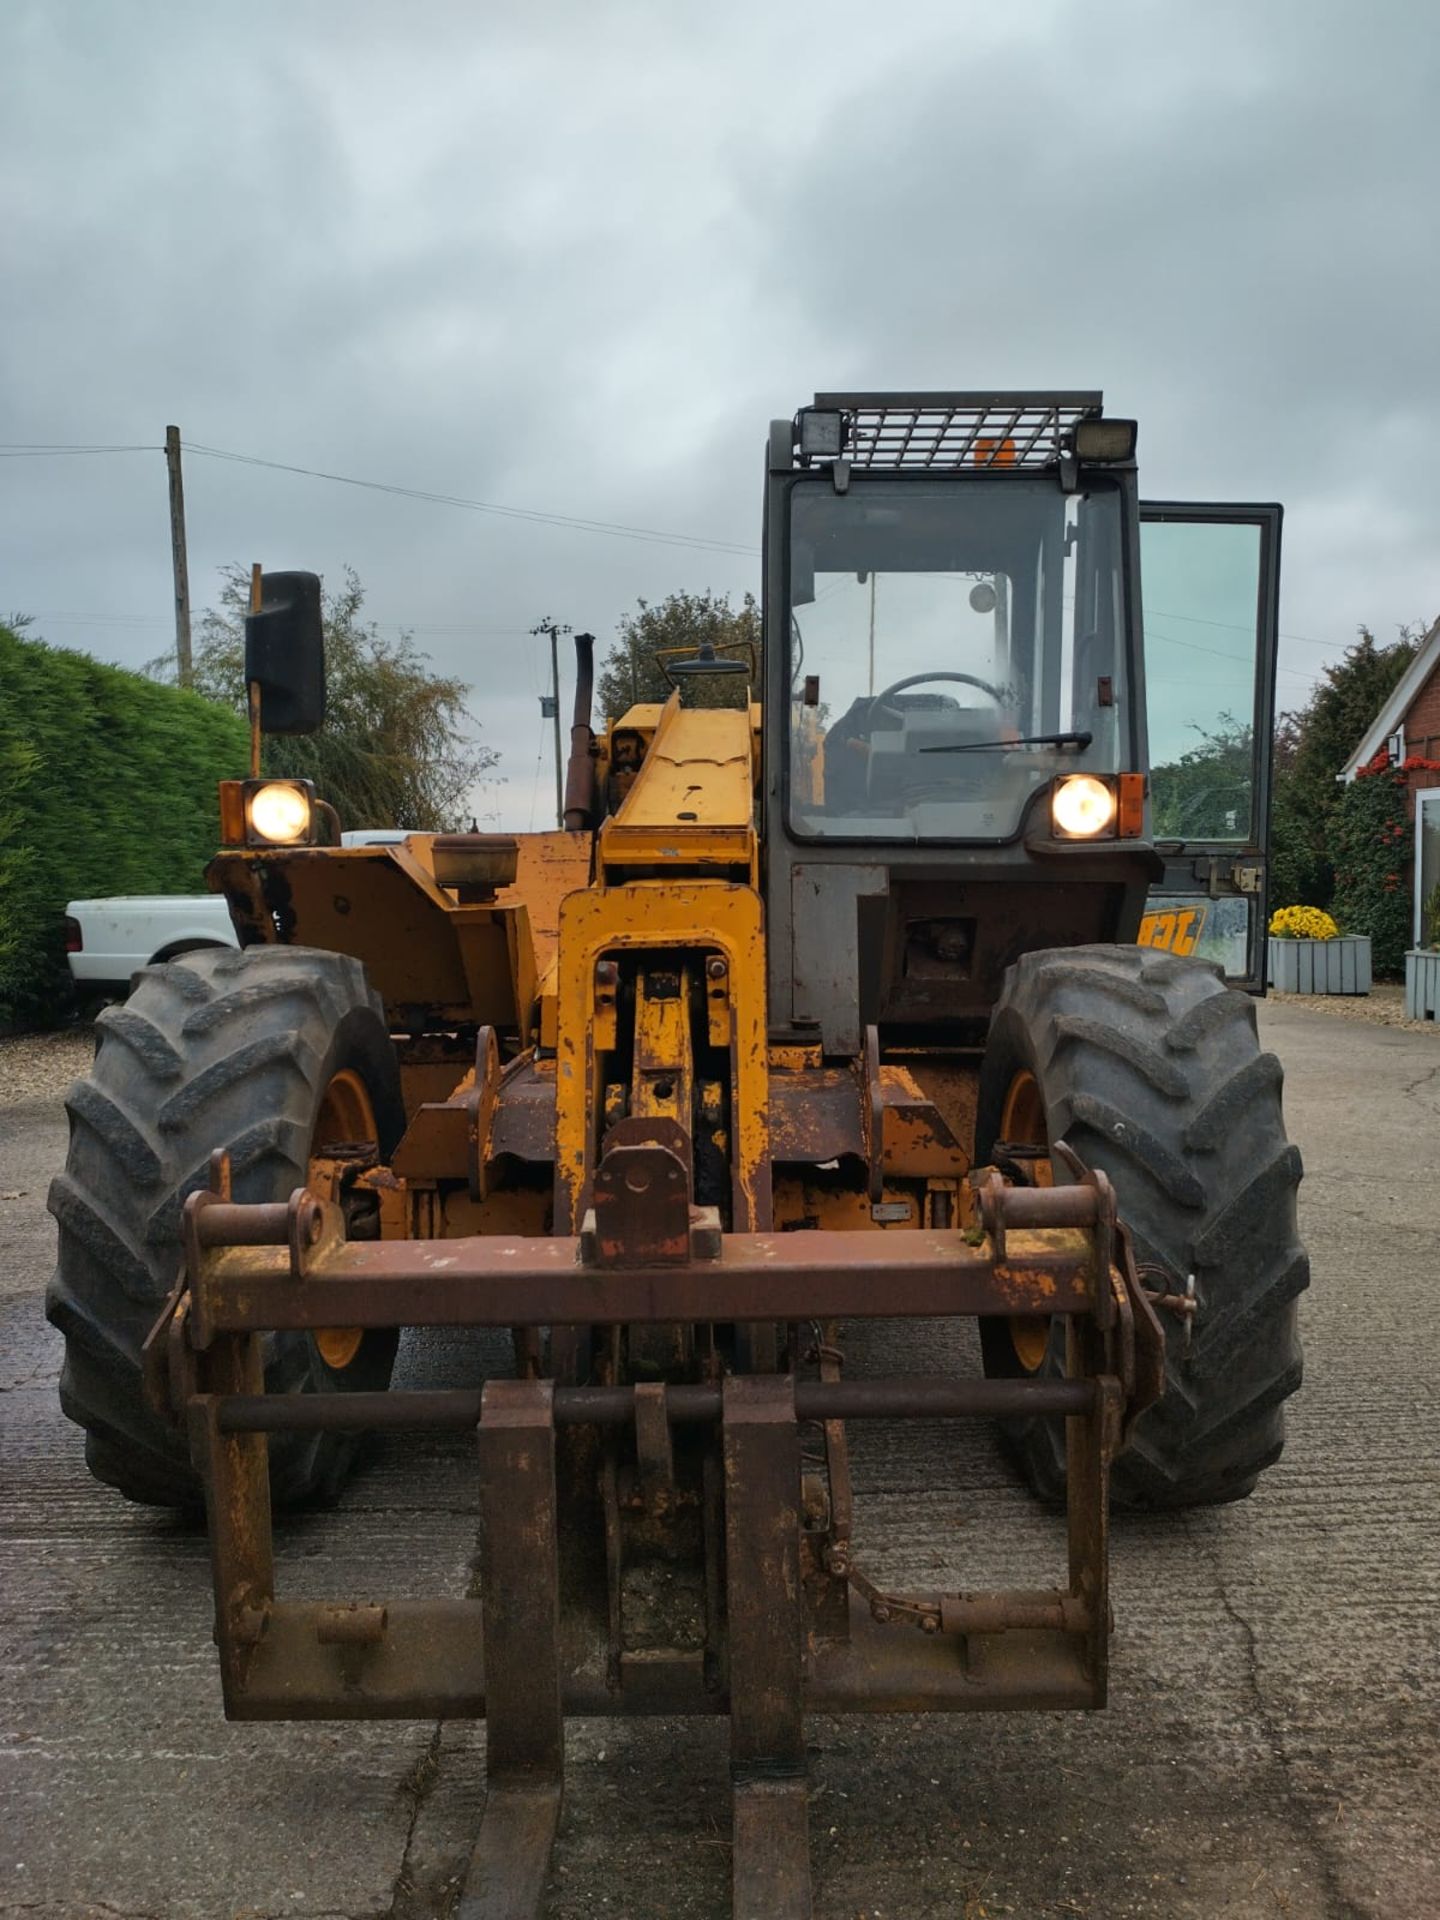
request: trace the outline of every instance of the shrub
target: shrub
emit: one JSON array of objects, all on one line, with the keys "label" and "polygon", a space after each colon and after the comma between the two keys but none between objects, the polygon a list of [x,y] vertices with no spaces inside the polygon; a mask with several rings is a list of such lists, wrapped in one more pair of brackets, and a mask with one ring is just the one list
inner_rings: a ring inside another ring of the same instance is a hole
[{"label": "shrub", "polygon": [[1380,647],[1365,628],[1341,661],[1328,665],[1303,709],[1277,716],[1272,797],[1270,878],[1273,896],[1329,907],[1334,891],[1333,825],[1346,789],[1336,780],[1354,748],[1413,659],[1423,627],[1403,628],[1396,643]]},{"label": "shrub", "polygon": [[[434,675],[407,633],[390,642],[362,614],[365,592],[354,570],[346,568],[343,585],[322,587],[326,667],[326,716],[324,726],[311,736],[267,736],[263,742],[262,773],[313,779],[319,794],[337,809],[343,828],[402,827],[445,832],[460,827],[475,800],[473,788],[497,763],[498,753],[474,740],[463,701],[468,690],[461,680]],[[249,598],[250,568],[234,565],[223,568],[219,607],[204,612],[195,634],[193,686],[245,719],[249,707],[244,672],[244,620]],[[168,653],[146,667],[147,674],[174,685],[175,657]]]},{"label": "shrub", "polygon": [[1382,752],[1343,789],[1334,824],[1335,906],[1338,918],[1350,931],[1371,937],[1374,973],[1396,977],[1403,972],[1405,951],[1411,944],[1412,904],[1408,880],[1412,865],[1413,835],[1407,804],[1410,771],[1432,768],[1435,764],[1415,757],[1397,766],[1389,763]]},{"label": "shrub", "polygon": [[217,780],[245,773],[249,741],[244,721],[194,693],[171,689],[68,649],[55,649],[0,625],[0,1023],[39,1023],[53,1016],[69,996],[63,937],[64,906],[71,898],[126,892],[202,892],[204,868],[219,842]]}]

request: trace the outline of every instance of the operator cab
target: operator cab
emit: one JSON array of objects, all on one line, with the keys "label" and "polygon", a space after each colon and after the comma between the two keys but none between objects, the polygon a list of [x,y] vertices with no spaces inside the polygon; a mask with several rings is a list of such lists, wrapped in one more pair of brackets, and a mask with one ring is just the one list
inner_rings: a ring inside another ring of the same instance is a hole
[{"label": "operator cab", "polygon": [[[1052,394],[827,394],[771,430],[767,469],[765,592],[765,872],[771,1032],[776,1039],[819,1041],[825,1055],[854,1057],[872,1025],[883,1044],[978,1045],[1007,969],[1027,950],[1148,938],[1148,892],[1173,950],[1213,957],[1236,984],[1259,985],[1280,521],[1278,507],[1141,506],[1135,465],[1136,423],[1105,418],[1098,392]],[[1146,687],[1141,579],[1142,529],[1163,612],[1155,621],[1159,669]]]},{"label": "operator cab", "polygon": [[866,478],[837,493],[828,473],[800,482],[790,492],[790,696],[788,825],[797,838],[980,841],[1012,837],[1031,796],[1063,772],[1114,774],[1135,763],[1127,688],[1121,492],[1113,477],[1087,474],[1083,489],[1064,493],[1054,478],[988,466],[963,490],[947,479]]}]

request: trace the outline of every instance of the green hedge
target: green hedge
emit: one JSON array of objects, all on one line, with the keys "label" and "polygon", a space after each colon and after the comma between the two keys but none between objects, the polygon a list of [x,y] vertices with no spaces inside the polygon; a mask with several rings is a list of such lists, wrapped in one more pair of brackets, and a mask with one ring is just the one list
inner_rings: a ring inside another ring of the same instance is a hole
[{"label": "green hedge", "polygon": [[0,625],[0,1023],[43,1023],[64,1004],[69,990],[63,943],[64,906],[72,898],[151,892],[203,892],[203,870],[218,844],[217,780],[244,775],[248,764],[247,728],[239,716],[194,694],[166,687],[69,650],[53,648]]},{"label": "green hedge", "polygon": [[1373,973],[1380,978],[1399,978],[1404,974],[1404,955],[1411,942],[1411,895],[1407,880],[1413,868],[1413,839],[1407,807],[1408,782],[1406,769],[1389,765],[1382,754],[1342,788],[1332,831],[1335,884],[1332,909],[1342,932],[1365,935],[1371,939]]}]

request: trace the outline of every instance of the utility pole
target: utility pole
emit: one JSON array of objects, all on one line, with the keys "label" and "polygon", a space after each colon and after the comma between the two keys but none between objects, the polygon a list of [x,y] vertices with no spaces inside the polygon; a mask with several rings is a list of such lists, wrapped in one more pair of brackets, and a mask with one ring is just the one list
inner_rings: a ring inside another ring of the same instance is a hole
[{"label": "utility pole", "polygon": [[[247,702],[250,732],[250,773],[252,778],[259,778],[261,770],[262,732],[261,690],[259,681],[252,680],[247,683]],[[263,571],[261,563],[253,563],[251,569],[249,604],[249,613],[260,614],[263,602]]]},{"label": "utility pole", "polygon": [[169,501],[175,607],[177,674],[178,684],[184,688],[192,685],[191,633],[180,433],[176,425],[166,427],[166,455],[169,484]]},{"label": "utility pole", "polygon": [[550,644],[552,687],[550,695],[541,697],[542,717],[548,713],[553,722],[555,790],[556,794],[556,825],[564,828],[564,802],[559,691],[558,638],[561,633],[568,635],[573,631],[569,625],[560,626],[548,615],[530,629],[533,636],[548,635]]}]

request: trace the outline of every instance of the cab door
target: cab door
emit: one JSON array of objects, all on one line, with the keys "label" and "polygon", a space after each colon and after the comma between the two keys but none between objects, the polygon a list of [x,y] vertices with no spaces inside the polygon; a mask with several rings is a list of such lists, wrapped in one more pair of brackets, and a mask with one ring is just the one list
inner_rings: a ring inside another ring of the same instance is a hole
[{"label": "cab door", "polygon": [[1164,876],[1154,884],[1139,937],[1142,944],[1216,961],[1233,985],[1260,992],[1264,985],[1271,766],[1277,648],[1281,510],[1280,506],[1141,503],[1140,542],[1152,838],[1164,862]]}]

